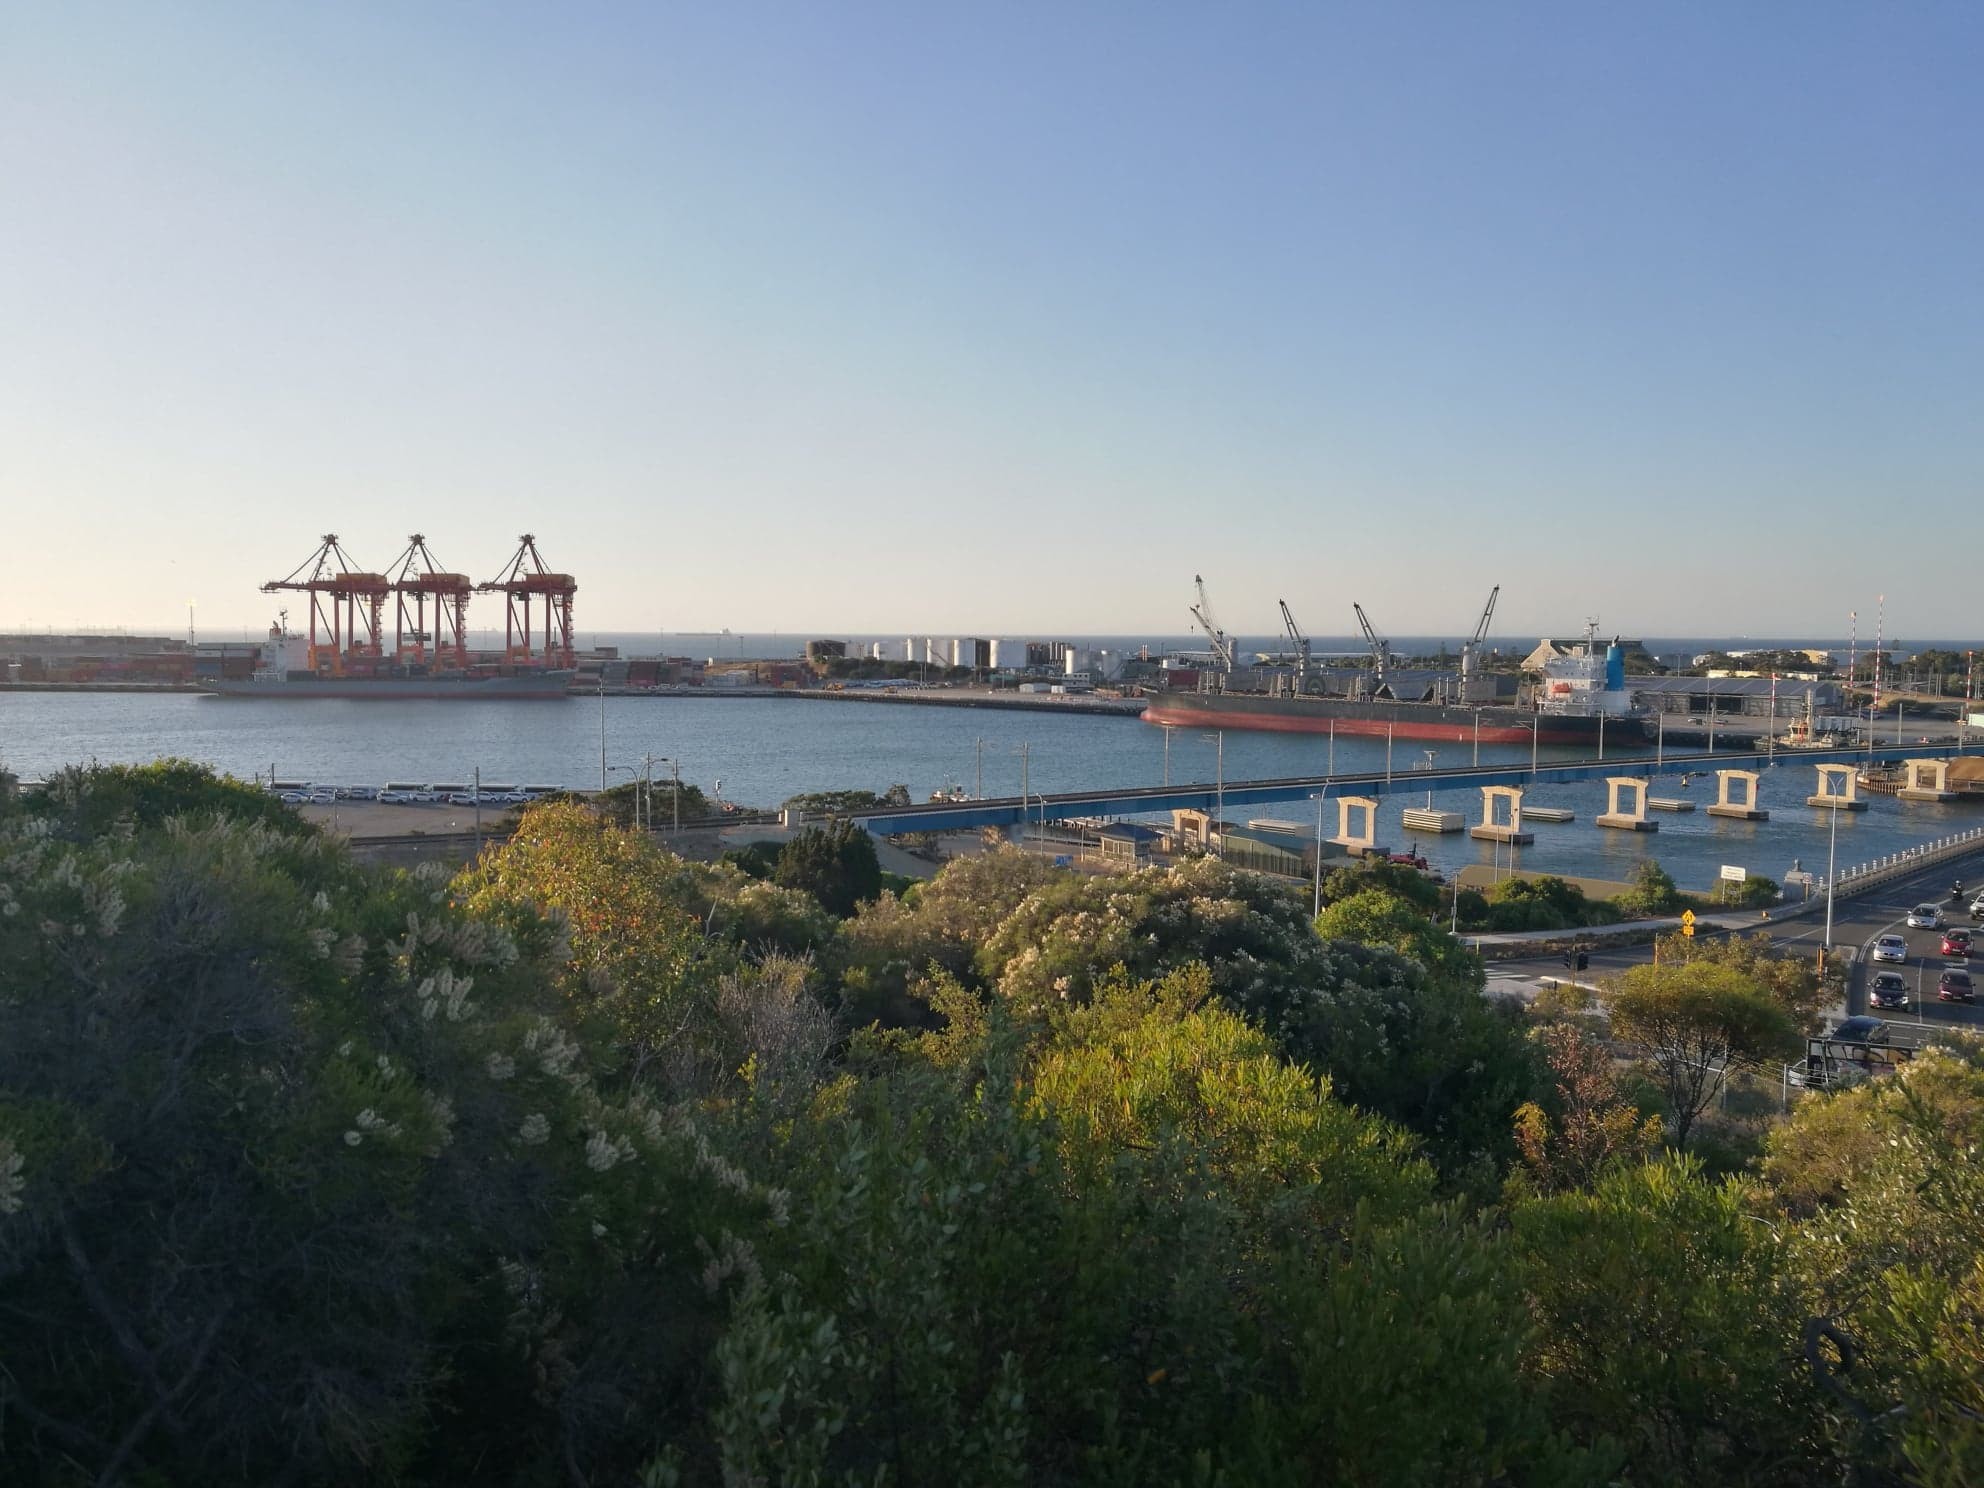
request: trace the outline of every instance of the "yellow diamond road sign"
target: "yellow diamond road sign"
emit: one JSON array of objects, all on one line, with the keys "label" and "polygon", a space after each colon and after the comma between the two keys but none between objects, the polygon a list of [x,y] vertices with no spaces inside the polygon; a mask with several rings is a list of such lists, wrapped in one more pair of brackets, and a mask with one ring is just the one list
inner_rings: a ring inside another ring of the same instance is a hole
[{"label": "yellow diamond road sign", "polygon": [[1685,910],[1681,917],[1681,921],[1684,926],[1692,926],[1696,921],[1696,917],[1693,911],[1691,909]]}]

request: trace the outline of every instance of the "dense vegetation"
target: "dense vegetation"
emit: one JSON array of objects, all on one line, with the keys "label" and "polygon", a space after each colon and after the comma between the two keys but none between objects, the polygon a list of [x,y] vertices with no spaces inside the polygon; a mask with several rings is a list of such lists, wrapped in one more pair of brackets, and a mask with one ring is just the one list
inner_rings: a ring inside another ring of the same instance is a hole
[{"label": "dense vegetation", "polygon": [[[927,885],[822,904],[802,881],[685,862],[571,802],[532,809],[515,838],[460,875],[369,869],[257,793],[177,766],[70,772],[44,796],[0,804],[0,1464],[20,1483],[1026,1484],[1969,1483],[1984,1481],[1984,1055],[1963,1046],[1920,1058],[1899,1077],[1802,1102],[1719,1176],[1679,1147],[1703,1118],[1689,1060],[1773,1061],[1821,1003],[1810,976],[1752,941],[1713,948],[1621,987],[1610,1033],[1577,1008],[1525,1013],[1484,998],[1480,965],[1438,926],[1421,883],[1392,869],[1335,879],[1319,922],[1302,896],[1207,860],[1120,877],[1080,877],[1007,852],[956,862]],[[824,835],[797,857],[837,889],[859,847]]]}]

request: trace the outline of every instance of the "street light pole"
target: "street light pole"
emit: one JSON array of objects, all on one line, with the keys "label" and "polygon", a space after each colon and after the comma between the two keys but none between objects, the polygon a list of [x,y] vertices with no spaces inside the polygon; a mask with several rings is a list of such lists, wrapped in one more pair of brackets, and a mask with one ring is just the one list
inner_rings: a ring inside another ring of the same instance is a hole
[{"label": "street light pole", "polygon": [[1025,741],[1017,749],[1022,762],[1021,821],[1022,832],[1021,847],[1025,849],[1029,829],[1028,818],[1028,806],[1030,795],[1030,741]]},{"label": "street light pole", "polygon": [[1325,793],[1315,793],[1313,797],[1317,805],[1317,820],[1315,842],[1314,889],[1312,919],[1320,917],[1321,872],[1323,852],[1323,828],[1324,806],[1327,798]]},{"label": "street light pole", "polygon": [[1823,946],[1821,954],[1822,965],[1829,965],[1832,946],[1837,827],[1839,812],[1836,804],[1831,813],[1829,837],[1825,928]]}]

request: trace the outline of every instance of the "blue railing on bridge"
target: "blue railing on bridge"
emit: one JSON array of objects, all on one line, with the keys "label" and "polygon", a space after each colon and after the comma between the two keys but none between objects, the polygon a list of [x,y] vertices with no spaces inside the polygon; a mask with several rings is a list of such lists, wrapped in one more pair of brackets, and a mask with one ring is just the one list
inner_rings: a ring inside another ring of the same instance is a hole
[{"label": "blue railing on bridge", "polygon": [[1942,756],[1959,751],[1916,745],[1672,754],[1530,764],[1507,764],[1238,781],[1054,793],[973,801],[876,808],[847,814],[874,835],[966,831],[1075,817],[1131,817],[1182,809],[1211,810],[1248,805],[1459,788],[1584,782],[1614,776],[1642,777],[1832,763],[1857,764]]}]

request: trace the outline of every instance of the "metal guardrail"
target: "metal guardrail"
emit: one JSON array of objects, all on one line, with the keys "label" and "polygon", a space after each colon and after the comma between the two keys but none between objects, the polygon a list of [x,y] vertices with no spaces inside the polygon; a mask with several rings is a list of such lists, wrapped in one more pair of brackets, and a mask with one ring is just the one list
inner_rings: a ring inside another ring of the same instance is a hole
[{"label": "metal guardrail", "polygon": [[1928,842],[1842,871],[1830,884],[1823,878],[1814,879],[1811,897],[1820,899],[1829,889],[1835,899],[1852,896],[1908,876],[1936,863],[1970,855],[1984,850],[1984,827],[1979,827]]}]

